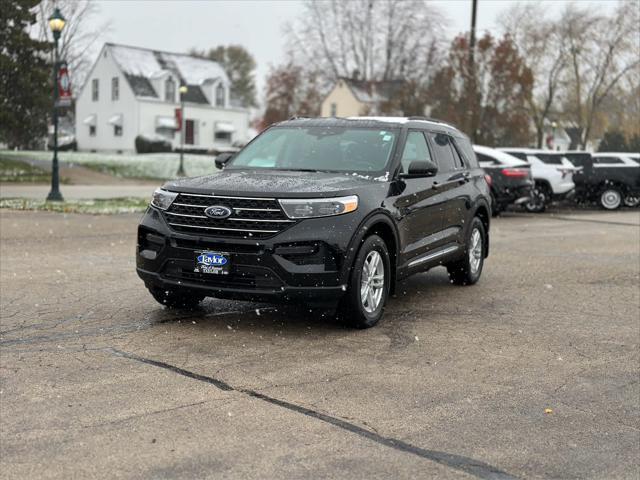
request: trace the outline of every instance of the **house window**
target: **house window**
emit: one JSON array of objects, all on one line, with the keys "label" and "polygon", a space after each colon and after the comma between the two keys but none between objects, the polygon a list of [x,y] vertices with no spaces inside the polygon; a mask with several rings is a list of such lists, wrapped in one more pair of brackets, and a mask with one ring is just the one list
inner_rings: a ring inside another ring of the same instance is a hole
[{"label": "house window", "polygon": [[97,79],[92,79],[92,101],[98,101],[99,99],[99,80]]},{"label": "house window", "polygon": [[331,103],[330,108],[330,116],[332,117],[336,117],[337,115],[337,104],[335,103]]},{"label": "house window", "polygon": [[90,125],[89,128],[89,135],[93,137],[97,136],[96,135],[96,126],[94,125]]},{"label": "house window", "polygon": [[176,87],[174,79],[170,77],[166,80],[165,85],[165,101],[168,102],[174,103],[175,101],[175,87]]},{"label": "house window", "polygon": [[122,136],[123,132],[123,129],[121,125],[114,125],[114,136]]},{"label": "house window", "polygon": [[232,134],[231,132],[221,131],[215,131],[214,136],[214,138],[216,142],[225,143],[230,143],[232,138]]},{"label": "house window", "polygon": [[220,107],[224,107],[225,105],[225,89],[224,85],[221,83],[217,86],[216,91],[216,101],[215,99],[216,106]]},{"label": "house window", "polygon": [[119,100],[119,79],[118,77],[114,77],[112,78],[111,87],[112,101],[116,101]]}]

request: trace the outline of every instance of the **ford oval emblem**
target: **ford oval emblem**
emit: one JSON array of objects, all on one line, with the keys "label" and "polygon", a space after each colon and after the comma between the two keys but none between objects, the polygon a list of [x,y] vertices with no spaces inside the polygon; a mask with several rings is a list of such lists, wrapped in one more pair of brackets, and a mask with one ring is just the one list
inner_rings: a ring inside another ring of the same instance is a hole
[{"label": "ford oval emblem", "polygon": [[210,206],[206,208],[204,212],[206,216],[216,219],[224,219],[230,216],[232,211],[229,207],[214,205],[216,206]]}]

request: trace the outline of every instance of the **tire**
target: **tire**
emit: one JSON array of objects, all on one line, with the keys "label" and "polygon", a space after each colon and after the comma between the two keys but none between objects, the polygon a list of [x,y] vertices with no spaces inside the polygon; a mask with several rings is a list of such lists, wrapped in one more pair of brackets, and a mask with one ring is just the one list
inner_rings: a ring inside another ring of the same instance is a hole
[{"label": "tire", "polygon": [[623,195],[617,187],[606,187],[601,193],[599,198],[599,202],[602,207],[607,210],[615,210],[621,206],[623,202]]},{"label": "tire", "polygon": [[532,196],[531,200],[525,203],[524,206],[525,210],[530,213],[542,213],[546,210],[546,206],[549,200],[548,189],[540,185],[536,185],[536,186],[532,191]]},{"label": "tire", "polygon": [[503,210],[502,206],[498,204],[494,194],[492,190],[491,195],[491,201],[492,217],[498,217]]},{"label": "tire", "polygon": [[[386,245],[383,239],[376,235],[371,235],[364,240],[355,258],[351,271],[347,292],[341,301],[337,313],[339,318],[352,327],[360,329],[370,328],[377,324],[383,315],[390,288],[391,270],[390,256]],[[372,265],[374,269],[372,273],[369,273]]]},{"label": "tire", "polygon": [[170,309],[180,309],[191,310],[196,308],[205,297],[204,295],[196,294],[187,291],[179,290],[167,290],[154,287],[150,287],[149,291],[156,301]]},{"label": "tire", "polygon": [[628,195],[624,198],[624,202],[625,206],[630,207],[636,207],[640,205],[640,196],[636,195]]},{"label": "tire", "polygon": [[483,267],[486,249],[486,233],[484,225],[478,217],[473,218],[466,241],[464,253],[464,257],[458,261],[447,265],[447,268],[451,282],[457,285],[471,285],[477,283],[480,278]]}]

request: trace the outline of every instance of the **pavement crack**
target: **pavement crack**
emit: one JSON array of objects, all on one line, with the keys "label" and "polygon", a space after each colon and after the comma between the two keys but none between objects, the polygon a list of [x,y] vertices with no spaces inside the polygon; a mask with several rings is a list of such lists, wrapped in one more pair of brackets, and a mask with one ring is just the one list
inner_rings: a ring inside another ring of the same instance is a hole
[{"label": "pavement crack", "polygon": [[384,446],[423,458],[453,469],[461,471],[481,479],[496,480],[512,480],[516,477],[481,461],[455,454],[422,448],[399,439],[384,436],[374,431],[369,430],[343,419],[261,393],[252,389],[236,388],[221,380],[186,370],[161,361],[151,359],[109,347],[108,351],[117,356],[164,369],[183,376],[210,384],[221,390],[241,393],[247,396],[267,403],[323,422]]},{"label": "pavement crack", "polygon": [[119,424],[124,423],[130,420],[144,417],[159,414],[196,406],[202,405],[206,403],[212,401],[210,400],[201,401],[157,410],[133,415],[122,418],[100,423],[94,424],[84,425],[81,427],[85,429],[90,428],[94,428],[106,426],[110,426]]}]

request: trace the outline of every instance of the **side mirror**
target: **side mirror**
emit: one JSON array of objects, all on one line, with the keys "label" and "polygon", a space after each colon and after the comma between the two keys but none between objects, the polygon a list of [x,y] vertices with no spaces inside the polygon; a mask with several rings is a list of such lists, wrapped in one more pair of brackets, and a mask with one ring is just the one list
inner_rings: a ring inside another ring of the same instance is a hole
[{"label": "side mirror", "polygon": [[415,161],[411,162],[409,166],[408,171],[404,176],[409,177],[427,177],[436,176],[438,169],[437,165],[433,162],[429,160],[423,161]]},{"label": "side mirror", "polygon": [[215,166],[219,169],[223,169],[226,164],[230,161],[234,154],[230,152],[223,152],[225,153],[221,153],[215,157]]}]

